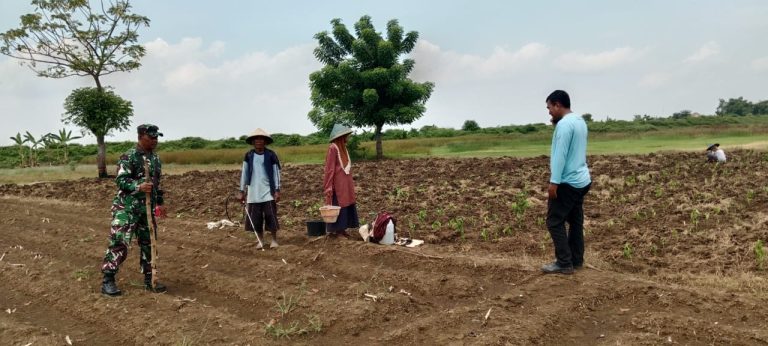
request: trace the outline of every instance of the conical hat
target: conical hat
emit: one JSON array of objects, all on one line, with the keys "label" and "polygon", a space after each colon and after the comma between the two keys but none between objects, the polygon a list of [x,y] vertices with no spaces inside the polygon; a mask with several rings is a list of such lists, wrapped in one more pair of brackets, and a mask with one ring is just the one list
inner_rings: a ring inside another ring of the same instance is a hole
[{"label": "conical hat", "polygon": [[273,140],[269,134],[261,128],[258,128],[255,130],[250,134],[248,136],[245,141],[249,144],[252,144],[253,139],[256,137],[264,137],[265,139],[265,144],[270,144],[274,141]]},{"label": "conical hat", "polygon": [[332,130],[330,135],[329,142],[331,142],[336,139],[345,135],[353,133],[352,129],[349,128],[340,124],[335,124]]}]

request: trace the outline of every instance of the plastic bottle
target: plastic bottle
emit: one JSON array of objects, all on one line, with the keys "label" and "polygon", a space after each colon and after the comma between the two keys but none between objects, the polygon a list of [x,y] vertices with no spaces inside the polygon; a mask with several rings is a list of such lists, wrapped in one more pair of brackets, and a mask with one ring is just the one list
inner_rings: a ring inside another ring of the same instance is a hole
[{"label": "plastic bottle", "polygon": [[394,244],[395,240],[395,226],[392,221],[393,220],[389,220],[388,225],[387,223],[385,234],[384,236],[379,243],[385,245],[390,245]]}]

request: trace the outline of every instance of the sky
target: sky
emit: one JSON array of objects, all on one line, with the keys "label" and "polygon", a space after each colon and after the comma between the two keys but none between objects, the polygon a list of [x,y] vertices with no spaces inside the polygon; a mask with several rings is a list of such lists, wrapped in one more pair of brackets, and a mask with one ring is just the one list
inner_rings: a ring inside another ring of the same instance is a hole
[{"label": "sky", "polygon": [[[398,128],[419,128],[426,125],[460,128],[465,120],[474,120],[482,127],[549,122],[544,100],[551,91],[562,88],[571,94],[573,112],[593,114],[593,119],[632,119],[636,113],[663,117],[682,110],[714,115],[719,100],[741,96],[753,102],[768,99],[768,1],[753,0],[537,1],[339,1],[291,1],[226,0],[214,1],[160,0],[132,0],[133,12],[151,18],[150,26],[139,30],[139,40],[148,50],[139,70],[105,76],[102,81],[134,105],[133,127],[144,122],[158,124],[166,140],[192,136],[214,139],[238,137],[260,127],[271,133],[295,133],[304,135],[317,131],[306,116],[311,107],[308,75],[323,66],[313,56],[314,34],[331,29],[330,21],[338,17],[351,29],[360,16],[370,15],[377,30],[386,33],[386,22],[396,18],[406,31],[419,31],[418,44],[408,56],[417,62],[410,77],[417,82],[430,81],[436,84],[424,115],[412,124]],[[79,129],[61,123],[64,99],[74,88],[94,86],[93,80],[82,76],[59,79],[40,78],[17,61],[0,54],[0,146],[13,144],[9,137],[29,131],[36,136],[66,128],[79,133]],[[0,0],[0,33],[20,26],[19,15],[35,11],[27,0]],[[134,140],[134,128],[107,136],[107,141]],[[90,134],[78,142],[96,143]]]}]

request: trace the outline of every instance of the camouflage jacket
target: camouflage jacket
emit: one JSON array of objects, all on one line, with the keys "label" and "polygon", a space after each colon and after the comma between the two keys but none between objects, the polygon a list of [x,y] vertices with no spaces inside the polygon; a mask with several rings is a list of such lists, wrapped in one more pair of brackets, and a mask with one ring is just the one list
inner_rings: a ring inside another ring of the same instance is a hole
[{"label": "camouflage jacket", "polygon": [[152,201],[152,207],[164,204],[163,191],[160,184],[161,170],[161,163],[159,158],[156,153],[145,153],[139,146],[129,150],[120,156],[117,165],[117,174],[115,179],[118,189],[117,193],[113,201],[113,206],[126,209],[129,212],[145,212],[145,193],[138,190],[139,185],[146,181],[146,175],[144,171],[144,157],[147,156],[149,160],[149,169],[151,178],[154,185],[151,201]]}]

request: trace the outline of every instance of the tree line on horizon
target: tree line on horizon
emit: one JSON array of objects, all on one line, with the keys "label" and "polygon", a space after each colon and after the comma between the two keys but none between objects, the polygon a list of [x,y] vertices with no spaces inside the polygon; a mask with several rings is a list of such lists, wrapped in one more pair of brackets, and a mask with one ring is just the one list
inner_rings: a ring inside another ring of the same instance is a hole
[{"label": "tree line on horizon", "polygon": [[[98,153],[97,144],[87,144],[69,143],[74,139],[81,138],[71,136],[71,131],[64,136],[66,143],[62,143],[55,136],[61,136],[62,128],[57,135],[49,138],[36,146],[25,140],[26,135],[17,134],[17,137],[11,137],[15,145],[0,147],[0,168],[7,168],[49,165],[76,164],[85,158],[92,157]],[[590,132],[595,133],[627,132],[638,133],[665,129],[698,126],[711,126],[735,124],[750,124],[768,114],[682,116],[673,114],[667,117],[635,116],[633,120],[617,120],[609,117],[603,120],[587,121]],[[386,141],[422,138],[435,138],[474,135],[497,135],[505,136],[547,134],[552,130],[552,126],[544,123],[482,127],[474,120],[466,120],[461,128],[442,127],[431,125],[408,129],[389,129],[382,132],[381,138]],[[160,145],[159,150],[166,152],[193,150],[241,149],[245,151],[249,148],[243,136],[215,140],[189,136],[175,140],[165,140]],[[272,146],[281,147],[327,144],[328,133],[320,131],[306,135],[275,133],[271,134],[274,140]],[[362,143],[376,140],[373,131],[360,131],[352,135],[349,144],[351,153],[355,154]],[[121,153],[135,146],[136,141],[123,141],[119,142],[108,142],[107,154]],[[35,153],[34,164],[29,163],[30,153]],[[589,117],[589,112],[582,116]],[[37,141],[47,136],[41,136]]]}]

